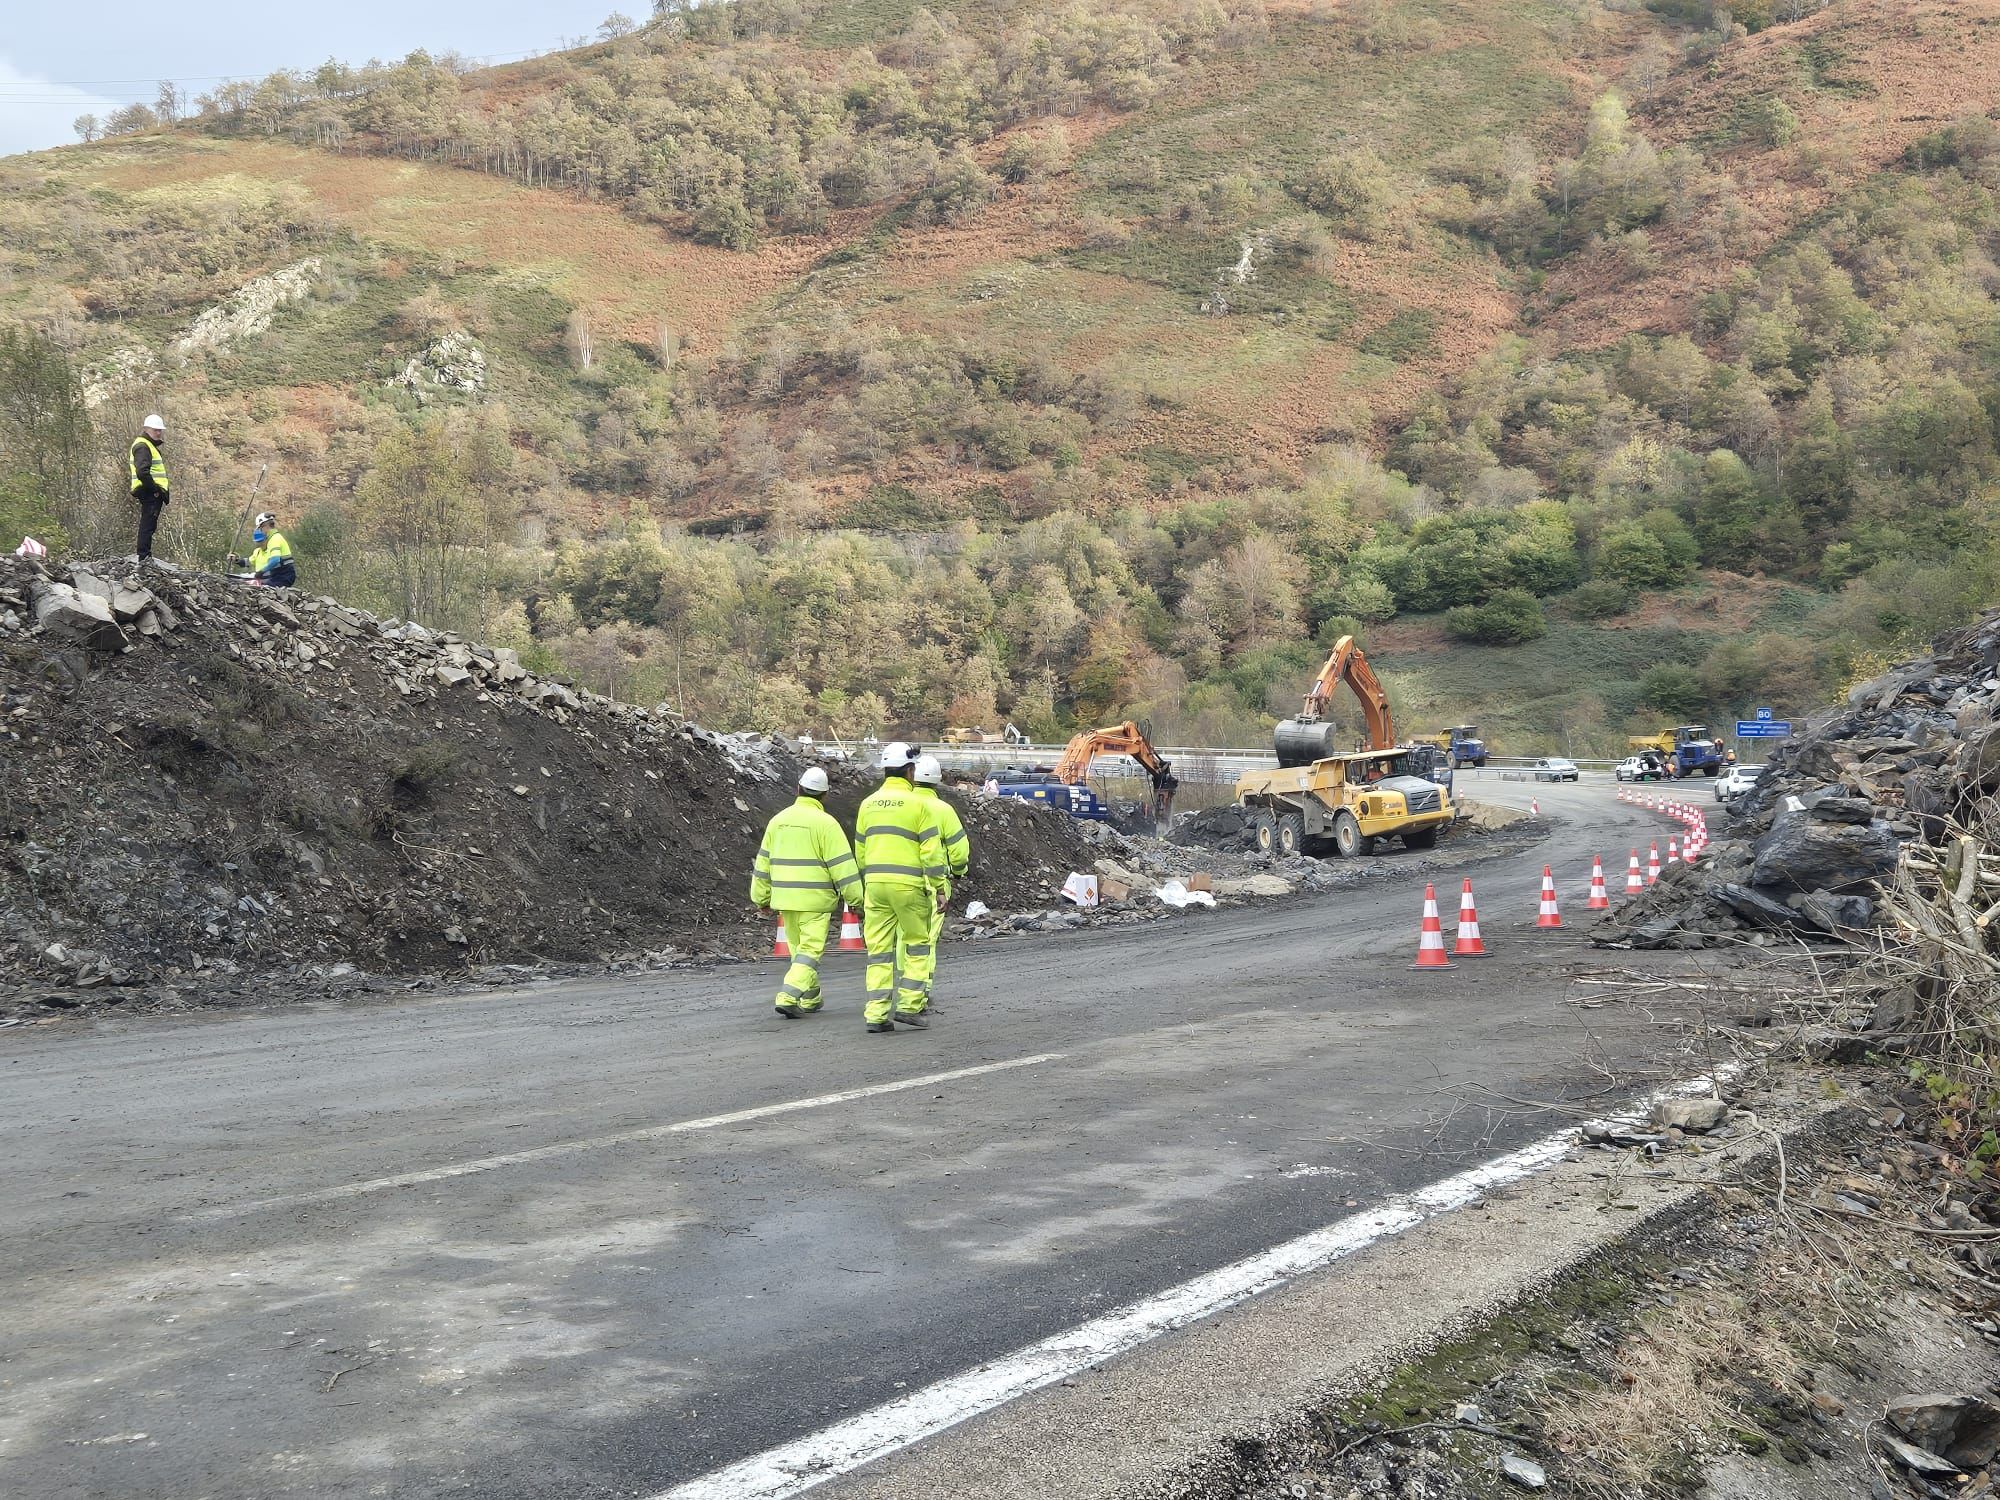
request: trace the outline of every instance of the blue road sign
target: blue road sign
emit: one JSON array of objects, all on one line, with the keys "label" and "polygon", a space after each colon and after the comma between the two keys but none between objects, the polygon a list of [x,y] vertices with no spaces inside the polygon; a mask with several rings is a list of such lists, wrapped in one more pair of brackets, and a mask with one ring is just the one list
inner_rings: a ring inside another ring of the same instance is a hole
[{"label": "blue road sign", "polygon": [[1773,720],[1773,714],[1771,708],[1758,708],[1755,712],[1755,718],[1759,721],[1768,722]]},{"label": "blue road sign", "polygon": [[1792,733],[1790,721],[1765,720],[1754,720],[1750,721],[1738,720],[1736,724],[1736,735],[1741,738],[1788,737]]}]

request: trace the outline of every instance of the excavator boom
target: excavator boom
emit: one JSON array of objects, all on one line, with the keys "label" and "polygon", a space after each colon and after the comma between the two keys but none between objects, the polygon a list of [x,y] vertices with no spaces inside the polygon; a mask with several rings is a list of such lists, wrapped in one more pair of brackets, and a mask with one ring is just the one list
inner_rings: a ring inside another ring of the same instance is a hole
[{"label": "excavator boom", "polygon": [[1302,766],[1341,752],[1334,740],[1333,726],[1324,721],[1325,710],[1335,690],[1345,681],[1361,703],[1367,734],[1367,749],[1392,750],[1396,743],[1388,697],[1352,636],[1339,639],[1305,696],[1302,712],[1297,718],[1279,722],[1273,736],[1280,767]]},{"label": "excavator boom", "polygon": [[1057,764],[1054,775],[1058,781],[1072,785],[1085,783],[1093,760],[1102,755],[1125,755],[1138,762],[1150,778],[1154,795],[1153,810],[1156,821],[1164,821],[1170,813],[1172,794],[1177,784],[1169,761],[1159,755],[1141,726],[1131,720],[1118,725],[1079,733],[1070,740]]}]

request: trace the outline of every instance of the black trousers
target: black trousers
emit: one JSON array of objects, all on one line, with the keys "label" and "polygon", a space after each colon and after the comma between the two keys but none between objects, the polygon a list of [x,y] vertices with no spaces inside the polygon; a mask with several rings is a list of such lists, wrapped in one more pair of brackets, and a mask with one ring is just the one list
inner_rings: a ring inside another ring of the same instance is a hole
[{"label": "black trousers", "polygon": [[137,555],[141,558],[151,557],[152,543],[162,510],[167,501],[165,497],[155,498],[138,497],[139,513],[137,544]]}]

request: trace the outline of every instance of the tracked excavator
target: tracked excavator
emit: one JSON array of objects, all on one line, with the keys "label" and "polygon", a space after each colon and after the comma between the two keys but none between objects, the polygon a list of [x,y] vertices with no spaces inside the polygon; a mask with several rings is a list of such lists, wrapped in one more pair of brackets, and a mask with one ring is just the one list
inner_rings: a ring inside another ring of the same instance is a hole
[{"label": "tracked excavator", "polygon": [[[1260,851],[1283,854],[1330,852],[1353,858],[1370,851],[1379,840],[1396,837],[1411,849],[1430,849],[1455,816],[1447,789],[1416,773],[1408,750],[1397,747],[1388,696],[1352,637],[1340,638],[1307,692],[1299,716],[1279,722],[1273,734],[1279,769],[1246,773],[1237,783],[1237,803],[1247,811]],[[1350,754],[1337,749],[1337,727],[1324,717],[1333,693],[1344,681],[1361,703],[1366,731],[1365,748]]]},{"label": "tracked excavator", "polygon": [[1054,772],[1055,780],[1070,785],[1084,785],[1094,760],[1101,755],[1125,755],[1137,762],[1150,779],[1152,791],[1149,807],[1154,828],[1163,831],[1170,822],[1172,798],[1178,783],[1170,764],[1152,745],[1147,728],[1130,720],[1120,724],[1077,734],[1067,744]]}]

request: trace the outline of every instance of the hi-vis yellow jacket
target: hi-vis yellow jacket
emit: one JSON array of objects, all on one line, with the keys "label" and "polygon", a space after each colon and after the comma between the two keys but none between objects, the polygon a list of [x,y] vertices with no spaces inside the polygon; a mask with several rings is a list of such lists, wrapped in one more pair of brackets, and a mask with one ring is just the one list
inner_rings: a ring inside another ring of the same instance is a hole
[{"label": "hi-vis yellow jacket", "polygon": [[881,787],[862,802],[856,816],[856,855],[866,882],[917,887],[934,896],[949,893],[948,866],[935,810],[938,801],[919,795],[919,789],[899,776],[888,776]]},{"label": "hi-vis yellow jacket", "polygon": [[754,864],[750,893],[752,905],[784,911],[831,912],[840,901],[859,911],[863,904],[863,886],[845,833],[817,799],[804,795],[770,819]]},{"label": "hi-vis yellow jacket", "polygon": [[914,787],[918,795],[929,800],[938,823],[941,843],[945,853],[950,876],[954,880],[962,878],[969,870],[970,854],[969,841],[960,816],[954,807],[931,786],[918,784]]}]

